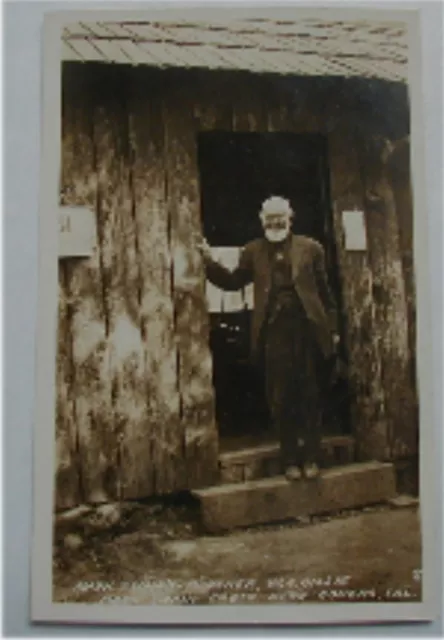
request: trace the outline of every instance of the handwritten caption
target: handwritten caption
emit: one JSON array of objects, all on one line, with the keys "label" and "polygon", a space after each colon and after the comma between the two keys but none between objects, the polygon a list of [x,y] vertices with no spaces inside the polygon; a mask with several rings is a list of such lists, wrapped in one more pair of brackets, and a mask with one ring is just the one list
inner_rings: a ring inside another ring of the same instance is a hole
[{"label": "handwritten caption", "polygon": [[[256,602],[279,603],[294,603],[307,601],[330,602],[389,601],[405,601],[418,599],[419,594],[410,586],[396,588],[390,587],[380,589],[374,588],[356,588],[351,585],[352,577],[348,575],[328,576],[322,577],[296,579],[298,578],[274,577],[259,580],[243,578],[231,580],[213,579],[184,580],[176,579],[151,579],[134,582],[124,582],[84,581],[77,583],[75,590],[78,594],[97,593],[102,595],[102,603],[111,604],[120,604],[131,603],[144,597],[153,602],[169,605],[200,604],[204,601],[208,604],[252,604]],[[412,577],[413,583],[419,583],[421,579],[421,570],[414,570]]]}]

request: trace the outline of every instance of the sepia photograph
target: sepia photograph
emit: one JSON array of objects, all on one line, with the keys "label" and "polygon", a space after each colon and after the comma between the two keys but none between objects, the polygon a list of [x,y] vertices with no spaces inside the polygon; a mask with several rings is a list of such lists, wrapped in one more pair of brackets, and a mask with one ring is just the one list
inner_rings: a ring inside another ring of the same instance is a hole
[{"label": "sepia photograph", "polygon": [[52,604],[110,607],[143,605],[147,621],[151,606],[293,605],[295,620],[302,605],[320,605],[401,604],[406,616],[414,603],[422,603],[423,539],[419,475],[422,434],[419,418],[411,99],[412,23],[403,13],[314,11],[294,9],[197,12],[114,18],[113,12],[65,20],[60,30],[58,78],[58,158],[55,223],[57,227],[57,291],[54,377],[52,438],[50,527]]}]

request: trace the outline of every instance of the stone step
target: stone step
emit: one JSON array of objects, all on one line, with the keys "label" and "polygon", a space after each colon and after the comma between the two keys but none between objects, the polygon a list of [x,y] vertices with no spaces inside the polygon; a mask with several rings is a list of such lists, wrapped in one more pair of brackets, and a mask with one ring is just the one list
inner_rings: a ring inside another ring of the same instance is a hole
[{"label": "stone step", "polygon": [[318,479],[289,482],[282,476],[219,486],[193,491],[194,495],[200,502],[202,524],[207,531],[215,533],[241,527],[289,520],[305,516],[320,514],[385,502],[396,495],[396,483],[394,466],[390,463],[366,462],[346,465],[325,470]]},{"label": "stone step", "polygon": [[[279,446],[277,442],[265,444],[224,453],[219,456],[220,484],[243,482],[263,478],[276,476],[282,473]],[[355,438],[348,436],[330,436],[322,439],[322,455],[321,464],[324,468],[351,463],[355,461]]]}]

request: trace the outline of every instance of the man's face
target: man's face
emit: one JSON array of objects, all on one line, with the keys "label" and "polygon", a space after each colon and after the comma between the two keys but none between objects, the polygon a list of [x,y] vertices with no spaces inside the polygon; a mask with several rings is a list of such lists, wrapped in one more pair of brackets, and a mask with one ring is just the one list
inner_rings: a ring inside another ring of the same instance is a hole
[{"label": "man's face", "polygon": [[261,220],[265,236],[270,242],[281,242],[285,240],[290,233],[291,229],[291,216],[287,213],[276,212],[272,213],[261,213]]}]

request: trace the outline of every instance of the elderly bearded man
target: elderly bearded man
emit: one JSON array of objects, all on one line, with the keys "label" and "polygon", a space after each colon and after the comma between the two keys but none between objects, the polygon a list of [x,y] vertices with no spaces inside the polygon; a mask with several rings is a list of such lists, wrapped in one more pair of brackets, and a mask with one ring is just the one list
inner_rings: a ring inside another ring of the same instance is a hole
[{"label": "elderly bearded man", "polygon": [[311,238],[291,233],[292,211],[288,200],[275,196],[265,200],[259,213],[265,237],[249,242],[242,251],[238,267],[232,272],[212,259],[210,246],[202,239],[199,244],[205,263],[207,277],[214,285],[226,290],[237,290],[250,282],[254,282],[254,307],[252,321],[251,347],[254,361],[264,366],[266,394],[272,420],[279,435],[282,461],[287,479],[296,480],[302,477],[315,478],[319,473],[323,383],[327,363],[333,355],[338,340],[337,331],[336,308],[328,285],[325,267],[324,252],[320,244]]}]

